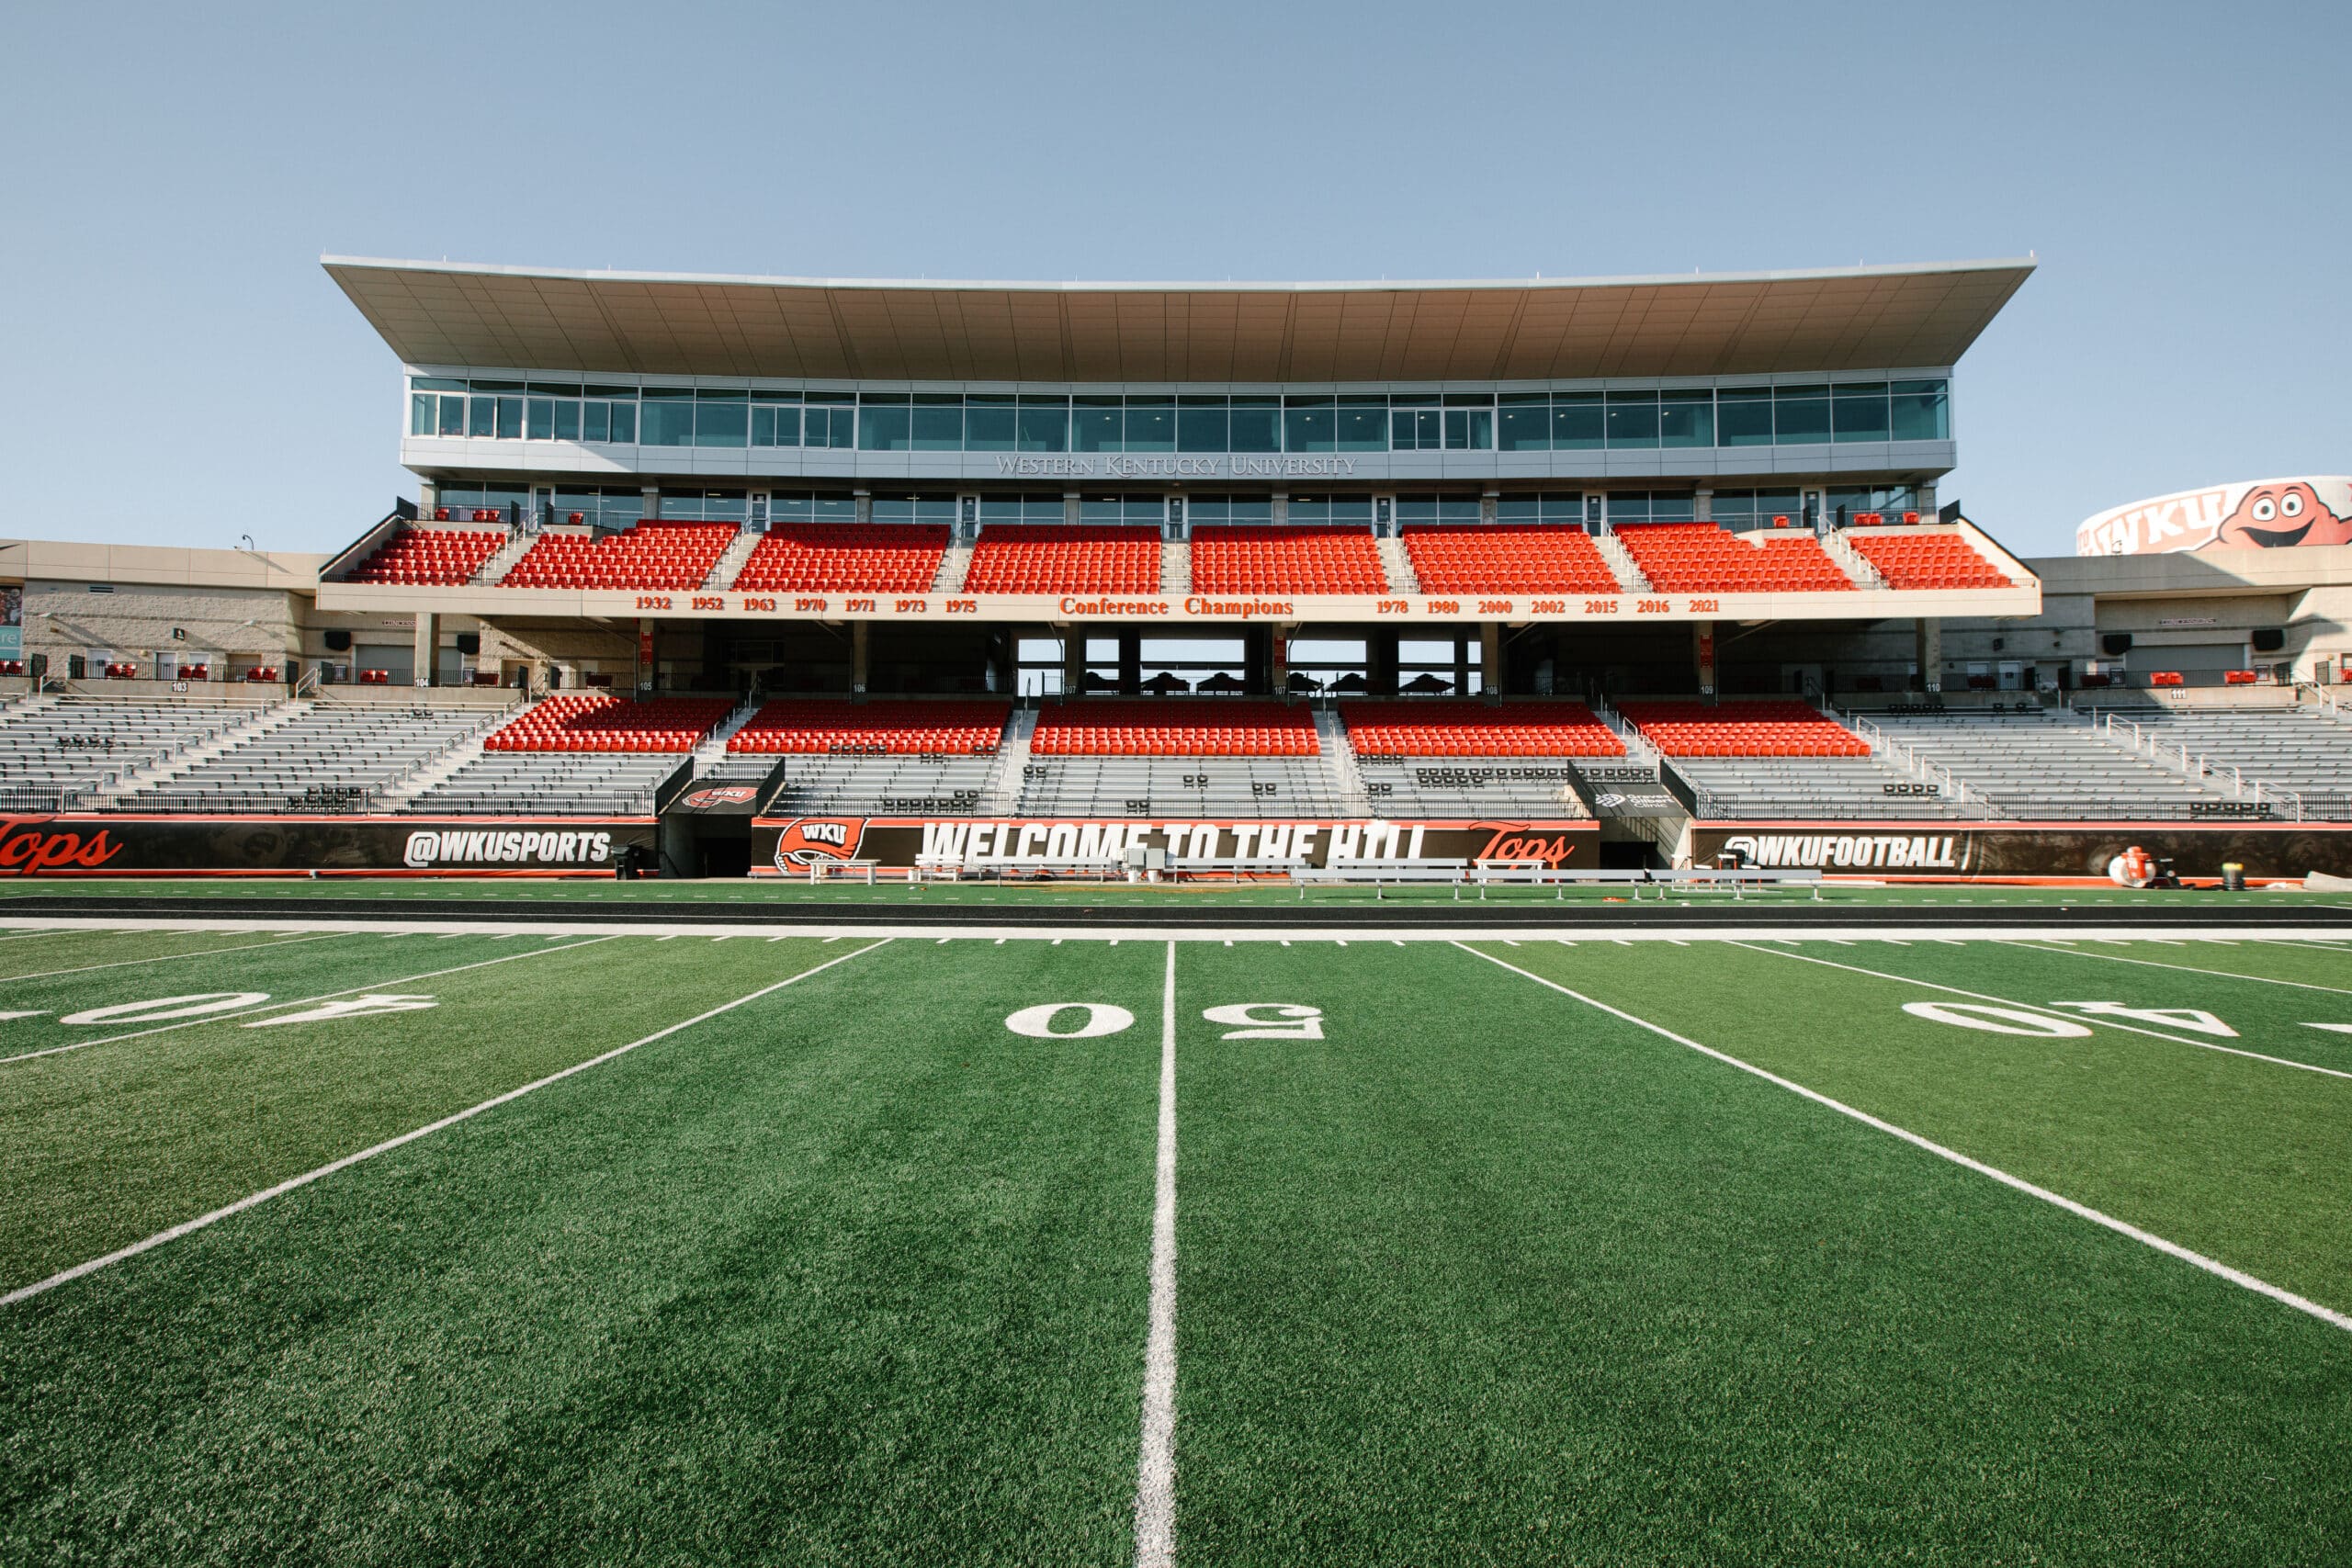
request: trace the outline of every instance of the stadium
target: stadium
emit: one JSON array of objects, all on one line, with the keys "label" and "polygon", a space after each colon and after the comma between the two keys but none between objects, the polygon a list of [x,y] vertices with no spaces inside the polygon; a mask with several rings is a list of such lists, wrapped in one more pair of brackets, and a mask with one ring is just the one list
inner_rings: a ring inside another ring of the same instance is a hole
[{"label": "stadium", "polygon": [[1964,356],[2034,272],[2031,260],[1593,279],[1273,284],[953,282],[643,274],[327,256],[324,271],[383,344],[386,434],[415,484],[378,515],[320,520],[319,553],[0,539],[0,1561],[1124,1562],[2343,1561],[2352,1411],[2352,498],[2341,478],[2235,481],[2101,513],[2070,557],[2020,558],[1954,494]]}]

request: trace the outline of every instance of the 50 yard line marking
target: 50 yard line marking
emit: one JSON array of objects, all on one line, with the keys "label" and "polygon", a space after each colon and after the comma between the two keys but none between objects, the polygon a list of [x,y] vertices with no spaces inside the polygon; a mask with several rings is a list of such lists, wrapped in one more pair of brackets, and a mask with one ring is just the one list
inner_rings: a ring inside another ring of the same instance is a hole
[{"label": "50 yard line marking", "polygon": [[1175,942],[1167,944],[1163,997],[1163,1021],[1146,1367],[1142,1395],[1135,1527],[1136,1568],[1170,1568],[1174,1560],[1174,1490],[1176,1245],[1176,1043]]},{"label": "50 yard line marking", "polygon": [[889,943],[887,937],[659,1031],[303,1173],[107,1254],[90,1259],[0,1296],[0,1307],[13,1305],[85,1275],[139,1255],[305,1186],[487,1111],[729,1011]]},{"label": "50 yard line marking", "polygon": [[1720,1050],[1706,1045],[1457,941],[1452,944],[1466,953],[1600,1011],[1798,1095],[1823,1107],[2222,1279],[2304,1313],[2342,1330],[2352,1331],[2352,1317],[1985,1163]]}]

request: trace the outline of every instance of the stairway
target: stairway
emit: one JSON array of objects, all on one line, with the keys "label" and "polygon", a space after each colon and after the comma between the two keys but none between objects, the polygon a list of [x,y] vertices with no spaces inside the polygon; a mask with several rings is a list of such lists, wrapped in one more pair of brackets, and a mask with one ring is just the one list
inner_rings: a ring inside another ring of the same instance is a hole
[{"label": "stairway", "polygon": [[1822,537],[1821,542],[1825,550],[1860,589],[1878,590],[1887,587],[1884,579],[1868,560],[1839,533],[1834,531]]},{"label": "stairway", "polygon": [[1182,596],[1193,592],[1190,548],[1189,540],[1163,540],[1160,548],[1160,592],[1165,595]]},{"label": "stairway", "polygon": [[527,709],[530,704],[518,704],[511,707],[492,711],[482,725],[468,737],[404,777],[390,784],[378,793],[376,809],[390,812],[405,811],[421,793],[444,781],[482,754],[487,738]]},{"label": "stairway", "polygon": [[951,544],[944,553],[931,587],[932,593],[954,595],[962,593],[975,547],[971,543]]},{"label": "stairway", "polygon": [[1594,542],[1619,581],[1623,591],[1629,592],[1651,592],[1653,586],[1643,573],[1623,544],[1613,534],[1605,533],[1597,536]]},{"label": "stairway", "polygon": [[728,741],[747,725],[763,705],[765,699],[757,695],[747,698],[715,729],[693,749],[694,776],[699,777],[716,767],[726,759]]},{"label": "stairway", "polygon": [[166,784],[197,764],[215,759],[279,728],[308,711],[313,705],[308,701],[288,701],[270,705],[206,740],[175,751],[157,762],[122,773],[95,795],[99,807],[114,807],[134,793]]},{"label": "stairway", "polygon": [[1421,589],[1408,552],[1401,536],[1384,536],[1376,541],[1391,592],[1418,595]]},{"label": "stairway", "polygon": [[469,581],[473,585],[496,585],[537,541],[538,536],[517,528],[483,564]]},{"label": "stairway", "polygon": [[996,765],[986,786],[980,809],[985,814],[1001,817],[1010,816],[1016,810],[1028,763],[1032,759],[1031,742],[1039,715],[1035,708],[1015,707],[1001,742]]},{"label": "stairway", "polygon": [[731,586],[764,534],[740,527],[700,586],[707,591],[722,590]]},{"label": "stairway", "polygon": [[1327,707],[1315,710],[1312,716],[1340,814],[1367,817],[1376,815],[1344,725],[1336,708]]}]

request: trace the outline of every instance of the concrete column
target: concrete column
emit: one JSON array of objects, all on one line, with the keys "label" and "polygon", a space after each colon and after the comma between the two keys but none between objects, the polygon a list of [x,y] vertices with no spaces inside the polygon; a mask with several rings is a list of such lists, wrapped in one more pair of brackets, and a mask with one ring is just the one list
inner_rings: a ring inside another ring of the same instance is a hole
[{"label": "concrete column", "polygon": [[1119,694],[1128,696],[1141,695],[1141,676],[1140,633],[1124,630],[1117,635],[1118,653],[1117,679]]},{"label": "concrete column", "polygon": [[1701,522],[1712,522],[1712,505],[1713,491],[1709,487],[1700,487],[1694,491],[1694,520]]},{"label": "concrete column", "polygon": [[1467,694],[1469,666],[1467,652],[1468,639],[1466,636],[1457,634],[1453,640],[1453,695],[1458,697]]},{"label": "concrete column", "polygon": [[871,623],[864,620],[851,622],[851,676],[853,699],[862,699],[867,694],[869,676],[869,634]]},{"label": "concrete column", "polygon": [[1483,525],[1494,526],[1498,521],[1499,491],[1493,490],[1488,490],[1482,492],[1480,499],[1480,520]]},{"label": "concrete column", "polygon": [[1693,650],[1698,689],[1702,695],[1713,696],[1717,690],[1715,623],[1710,619],[1692,623]]},{"label": "concrete column", "polygon": [[1069,525],[1076,525],[1081,521],[1081,494],[1076,491],[1066,491],[1063,494],[1064,522]]},{"label": "concrete column", "polygon": [[660,493],[658,486],[649,484],[641,487],[640,519],[658,519],[660,515]]},{"label": "concrete column", "polygon": [[1272,524],[1278,525],[1286,524],[1288,520],[1287,505],[1288,498],[1286,491],[1274,493],[1271,498],[1271,515]]},{"label": "concrete column", "polygon": [[1488,621],[1481,626],[1481,667],[1483,690],[1487,696],[1500,696],[1507,688],[1503,661],[1503,640],[1501,625]]},{"label": "concrete column", "polygon": [[635,687],[641,692],[650,691],[655,683],[657,624],[652,618],[639,617],[638,629],[635,668]]},{"label": "concrete column", "polygon": [[1928,693],[1941,693],[1942,649],[1942,633],[1939,620],[1932,618],[1920,618],[1915,622],[1915,658],[1918,667],[1922,688]]},{"label": "concrete column", "polygon": [[861,525],[872,523],[872,499],[870,490],[857,489],[853,491],[854,521]]},{"label": "concrete column", "polygon": [[1079,695],[1085,692],[1086,661],[1085,658],[1086,637],[1081,628],[1067,627],[1062,631],[1063,664],[1063,691],[1066,695]]},{"label": "concrete column", "polygon": [[1270,629],[1269,659],[1271,690],[1277,697],[1288,694],[1287,680],[1289,671],[1287,653],[1290,639],[1295,626],[1286,624]]},{"label": "concrete column", "polygon": [[1367,664],[1366,678],[1369,695],[1393,697],[1398,694],[1398,634],[1393,630],[1378,629],[1370,633],[1367,638]]},{"label": "concrete column", "polygon": [[440,616],[435,613],[419,612],[414,618],[413,675],[417,685],[430,686],[437,683],[437,653],[439,642]]}]

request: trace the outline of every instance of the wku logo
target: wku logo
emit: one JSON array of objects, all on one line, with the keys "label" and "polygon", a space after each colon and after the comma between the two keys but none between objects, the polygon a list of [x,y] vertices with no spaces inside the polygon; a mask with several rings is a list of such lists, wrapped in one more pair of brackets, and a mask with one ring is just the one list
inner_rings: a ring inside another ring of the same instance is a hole
[{"label": "wku logo", "polygon": [[853,859],[861,842],[865,825],[864,819],[802,818],[786,824],[780,833],[774,862],[779,871]]},{"label": "wku logo", "polygon": [[72,829],[53,829],[53,818],[0,818],[0,874],[28,875],[61,868],[91,869],[102,866],[119,854],[125,846],[111,840],[104,828],[89,834]]},{"label": "wku logo", "polygon": [[757,786],[721,786],[694,791],[684,797],[684,804],[691,808],[705,809],[722,805],[749,803],[754,800],[758,792]]},{"label": "wku logo", "polygon": [[1574,846],[1566,834],[1549,837],[1530,833],[1524,825],[1483,822],[1473,825],[1475,829],[1489,830],[1490,838],[1475,858],[1484,860],[1540,861],[1555,869],[1561,866],[1573,855]]}]

